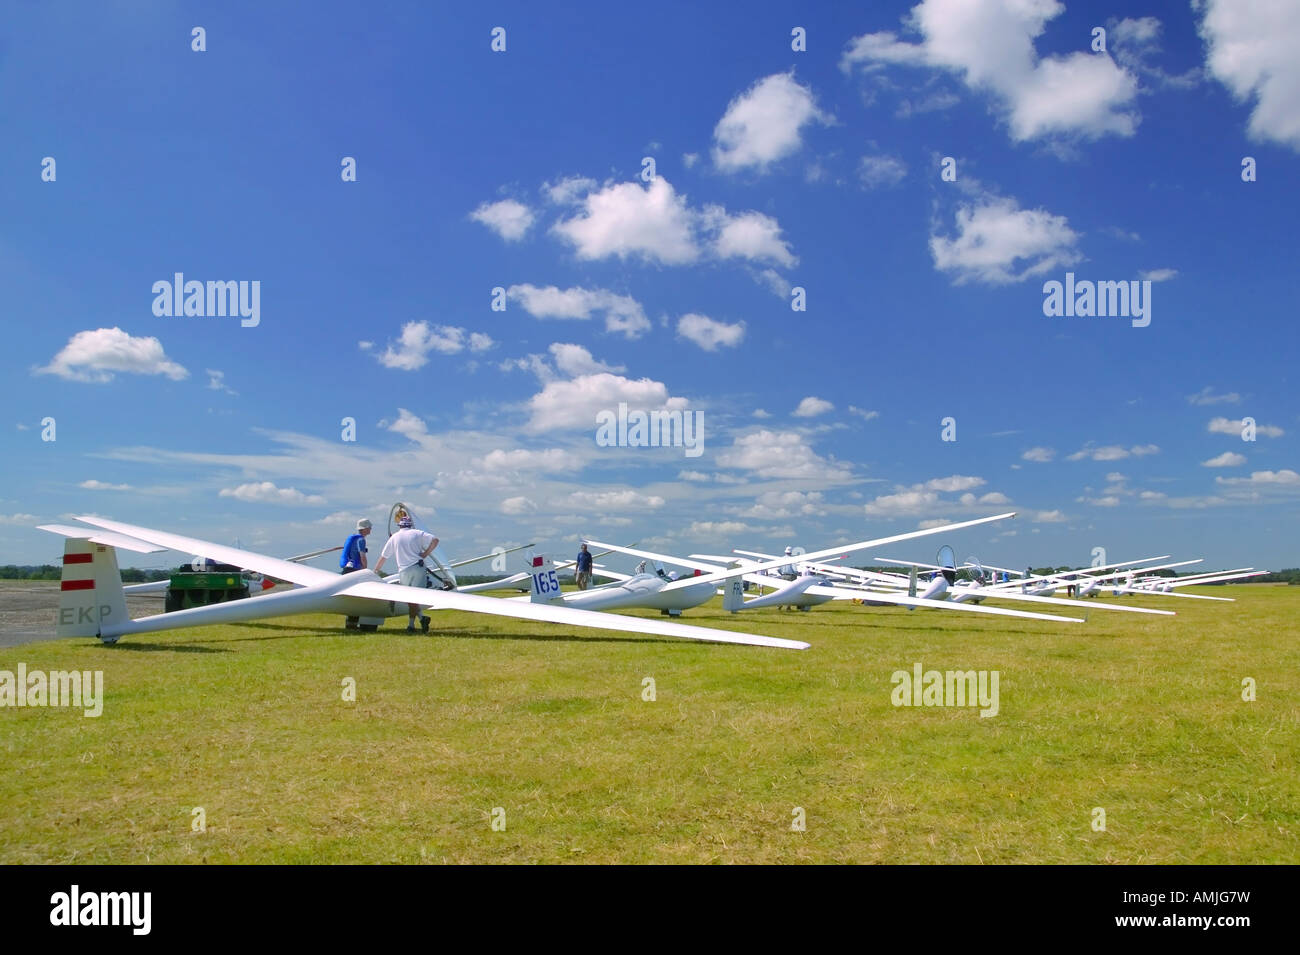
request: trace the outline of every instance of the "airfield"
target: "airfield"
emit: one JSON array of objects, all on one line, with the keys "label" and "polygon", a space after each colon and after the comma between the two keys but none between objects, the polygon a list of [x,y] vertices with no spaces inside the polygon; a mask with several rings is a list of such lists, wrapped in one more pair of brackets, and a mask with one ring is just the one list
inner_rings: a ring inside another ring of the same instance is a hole
[{"label": "airfield", "polygon": [[[563,863],[1300,863],[1300,587],[1245,585],[1194,588],[1191,592],[1236,597],[1236,604],[1152,597],[1125,599],[1179,612],[1175,618],[1093,613],[1086,624],[1065,625],[838,603],[804,613],[771,610],[725,615],[718,600],[685,615],[682,622],[807,640],[813,649],[795,652],[610,633],[439,611],[428,637],[390,626],[375,633],[344,632],[338,617],[316,615],[128,637],[112,648],[89,638],[51,639],[58,583],[0,582],[0,670],[103,670],[103,716],[88,719],[77,709],[0,707],[0,863]],[[919,664],[926,669],[999,671],[999,713],[982,719],[976,707],[895,707],[890,674]],[[140,599],[129,606],[133,616],[160,610],[161,601]],[[1255,701],[1243,701],[1244,679],[1255,681]],[[355,681],[355,702],[343,699],[346,681]]]}]

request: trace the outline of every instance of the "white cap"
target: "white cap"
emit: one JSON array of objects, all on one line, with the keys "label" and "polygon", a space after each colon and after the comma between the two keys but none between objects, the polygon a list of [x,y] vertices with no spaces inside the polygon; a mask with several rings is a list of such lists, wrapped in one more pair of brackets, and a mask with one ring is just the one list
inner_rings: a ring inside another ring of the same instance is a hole
[{"label": "white cap", "polygon": [[370,529],[372,525],[369,519],[361,519],[357,521],[356,528],[359,531],[365,529]]}]

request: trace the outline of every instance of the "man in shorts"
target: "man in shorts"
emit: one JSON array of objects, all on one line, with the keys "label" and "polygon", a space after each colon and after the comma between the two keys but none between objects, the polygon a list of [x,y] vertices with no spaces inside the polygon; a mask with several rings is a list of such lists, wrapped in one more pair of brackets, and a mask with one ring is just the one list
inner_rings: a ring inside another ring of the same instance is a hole
[{"label": "man in shorts", "polygon": [[[400,583],[406,586],[424,588],[428,587],[428,576],[423,562],[437,546],[440,540],[432,534],[414,527],[412,519],[404,515],[399,520],[399,530],[388,539],[383,548],[379,559],[374,569],[380,575],[385,561],[392,558],[397,565]],[[418,604],[408,603],[408,633],[414,633],[415,621],[420,609]],[[428,633],[430,622],[429,616],[419,615],[422,633]]]}]

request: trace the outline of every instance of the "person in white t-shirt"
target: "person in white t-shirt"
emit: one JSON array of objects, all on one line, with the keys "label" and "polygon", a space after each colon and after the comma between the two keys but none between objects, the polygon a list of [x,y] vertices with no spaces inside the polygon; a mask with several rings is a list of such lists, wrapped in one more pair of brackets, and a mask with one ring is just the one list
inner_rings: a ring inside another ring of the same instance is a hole
[{"label": "person in white t-shirt", "polygon": [[[428,587],[428,576],[423,563],[440,542],[433,534],[414,528],[412,518],[404,515],[399,521],[399,530],[388,539],[374,568],[375,574],[380,574],[384,563],[391,557],[397,565],[400,583],[404,585],[423,588]],[[420,608],[418,604],[408,603],[409,619],[407,633],[413,633],[416,618]],[[419,615],[422,632],[428,633],[430,622],[429,616]]]}]

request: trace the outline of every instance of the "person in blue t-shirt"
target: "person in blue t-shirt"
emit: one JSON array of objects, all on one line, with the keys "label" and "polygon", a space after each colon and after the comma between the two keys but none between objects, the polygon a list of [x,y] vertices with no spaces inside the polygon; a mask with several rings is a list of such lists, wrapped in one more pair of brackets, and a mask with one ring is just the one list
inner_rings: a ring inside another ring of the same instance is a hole
[{"label": "person in blue t-shirt", "polygon": [[362,519],[357,522],[356,532],[349,536],[346,541],[339,562],[342,574],[346,574],[357,570],[364,569],[368,566],[367,555],[367,548],[365,539],[371,531],[371,522],[367,519]]},{"label": "person in blue t-shirt", "polygon": [[576,558],[575,575],[575,581],[579,590],[586,590],[590,584],[593,563],[592,556],[589,552],[587,545],[582,543]]},{"label": "person in blue t-shirt", "polygon": [[[356,532],[347,538],[339,561],[342,575],[368,568],[366,538],[372,530],[371,522],[367,519],[361,519],[357,521]],[[346,618],[345,625],[347,629],[359,629],[359,618],[350,616]]]}]

